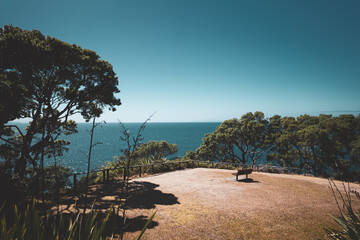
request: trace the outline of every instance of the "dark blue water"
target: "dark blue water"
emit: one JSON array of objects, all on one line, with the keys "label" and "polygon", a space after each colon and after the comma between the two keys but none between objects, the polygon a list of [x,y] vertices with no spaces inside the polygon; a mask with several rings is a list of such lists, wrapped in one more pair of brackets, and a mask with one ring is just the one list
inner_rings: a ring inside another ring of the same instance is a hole
[{"label": "dark blue water", "polygon": [[[147,123],[146,127],[142,133],[145,142],[153,140],[158,141],[163,140],[178,145],[178,153],[167,157],[170,159],[179,156],[184,156],[188,150],[195,151],[201,144],[205,134],[213,132],[221,123],[207,122],[209,123]],[[121,129],[119,123],[107,123],[99,126],[95,129],[94,138],[94,142],[102,142],[102,144],[97,145],[93,148],[91,164],[91,169],[94,169],[108,161],[112,161],[114,157],[121,155],[121,149],[124,149],[125,143],[120,140]],[[63,165],[71,167],[76,172],[82,172],[87,170],[87,157],[83,154],[88,152],[89,147],[90,135],[87,130],[91,129],[91,123],[78,123],[78,133],[62,137],[72,142],[69,146],[69,151],[64,153],[62,157],[56,159]],[[124,123],[127,129],[136,136],[136,135],[141,123]],[[53,164],[54,159],[47,159],[47,164]],[[21,124],[21,128],[25,128],[26,124]]]}]

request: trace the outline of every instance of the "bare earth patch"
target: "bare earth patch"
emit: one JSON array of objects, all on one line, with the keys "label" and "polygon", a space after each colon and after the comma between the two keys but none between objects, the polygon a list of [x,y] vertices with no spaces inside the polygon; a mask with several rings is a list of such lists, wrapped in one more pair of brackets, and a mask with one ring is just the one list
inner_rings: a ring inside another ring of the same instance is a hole
[{"label": "bare earth patch", "polygon": [[[139,216],[149,216],[157,209],[157,213],[154,222],[146,232],[142,239],[312,239],[323,238],[325,233],[323,227],[335,227],[334,220],[327,214],[338,215],[338,210],[327,179],[295,175],[260,173],[255,172],[248,176],[255,180],[251,182],[236,182],[231,170],[209,169],[196,168],[178,171],[142,178],[132,179],[133,184],[141,189],[139,195],[130,198],[129,205],[128,217],[135,219]],[[137,227],[134,231],[130,231],[125,234],[125,239],[132,239],[140,233]],[[358,185],[353,185],[353,189],[360,190]],[[337,186],[341,186],[340,181]],[[359,206],[357,201],[355,206]],[[131,224],[135,225],[136,221]]]}]

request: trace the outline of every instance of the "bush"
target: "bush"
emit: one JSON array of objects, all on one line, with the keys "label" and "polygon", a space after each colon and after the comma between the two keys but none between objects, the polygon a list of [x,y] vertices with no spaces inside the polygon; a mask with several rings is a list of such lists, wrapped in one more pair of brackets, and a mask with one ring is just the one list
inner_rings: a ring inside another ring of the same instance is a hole
[{"label": "bush", "polygon": [[52,165],[44,168],[44,173],[40,170],[35,171],[31,168],[26,169],[26,174],[24,178],[20,178],[18,174],[13,174],[8,168],[5,164],[0,164],[0,192],[2,193],[0,197],[0,206],[5,201],[11,205],[23,200],[27,196],[39,196],[39,193],[42,191],[46,194],[54,197],[57,192],[63,190],[67,188],[71,185],[70,177],[73,173],[70,168],[59,165],[56,166]]},{"label": "bush", "polygon": [[[114,159],[115,160],[106,162],[104,166],[99,167],[99,170],[111,169],[115,169],[109,171],[109,178],[112,179],[116,178],[117,177],[123,176],[124,172],[122,166],[124,166],[124,162],[121,161],[120,162],[118,157],[114,157]],[[100,171],[96,173],[96,176],[95,183],[99,183],[103,182],[103,173],[104,172]]]},{"label": "bush", "polygon": [[51,193],[56,189],[64,189],[70,187],[71,185],[70,177],[73,173],[73,171],[68,167],[60,165],[54,166],[56,165],[52,165],[45,168],[44,169],[44,188],[46,192],[50,192]]},{"label": "bush", "polygon": [[[100,179],[98,172],[90,172],[89,175],[88,184],[91,185],[102,182],[103,177],[102,174]],[[78,186],[81,188],[85,189],[86,181],[86,174],[82,176],[81,177],[78,182]]]}]

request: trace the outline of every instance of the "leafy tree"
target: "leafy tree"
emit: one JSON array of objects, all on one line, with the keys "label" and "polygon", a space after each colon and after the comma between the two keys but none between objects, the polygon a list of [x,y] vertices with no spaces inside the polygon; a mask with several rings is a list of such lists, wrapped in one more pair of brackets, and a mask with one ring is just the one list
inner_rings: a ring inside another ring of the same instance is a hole
[{"label": "leafy tree", "polygon": [[[22,176],[25,172],[27,164],[31,164],[35,171],[39,169],[39,162],[43,162],[44,156],[49,157],[62,154],[69,142],[58,139],[63,134],[71,134],[76,132],[76,123],[68,119],[75,114],[80,114],[88,121],[93,117],[101,116],[104,106],[115,112],[115,107],[121,104],[120,99],[116,98],[114,94],[119,92],[117,87],[118,81],[110,64],[102,59],[93,51],[69,44],[52,37],[46,37],[36,30],[29,31],[11,26],[4,26],[0,31],[0,84],[2,91],[0,105],[0,137],[3,142],[2,146],[1,157],[8,161],[14,159],[14,171]],[[25,132],[13,125],[6,125],[7,122],[16,119],[27,119],[31,120]]]},{"label": "leafy tree", "polygon": [[196,153],[193,151],[187,151],[184,157],[185,159],[189,159],[192,160],[196,159]]},{"label": "leafy tree", "polygon": [[263,155],[270,146],[271,141],[268,137],[269,125],[269,121],[267,120],[262,112],[256,112],[254,113],[249,113],[245,114],[239,119],[232,119],[224,121],[213,133],[211,133],[204,136],[202,145],[196,150],[197,157],[201,159],[211,160],[239,162],[244,165],[250,161],[253,166],[257,160],[263,156]]},{"label": "leafy tree", "polygon": [[352,148],[351,156],[353,160],[357,162],[360,161],[360,136],[358,136],[351,144],[351,150]]},{"label": "leafy tree", "polygon": [[360,133],[356,129],[357,119],[352,115],[342,115],[334,118],[330,115],[311,116],[307,115],[302,115],[296,119],[292,117],[276,118],[270,120],[275,120],[277,124],[273,124],[274,128],[271,134],[272,136],[273,144],[267,157],[270,160],[274,160],[284,166],[297,167],[316,176],[326,176],[330,173],[344,179],[352,175],[351,170],[352,166],[360,163],[356,159],[356,140]]},{"label": "leafy tree", "polygon": [[359,155],[360,122],[360,116],[356,117],[352,115],[340,115],[340,116],[333,118],[333,123],[332,128],[330,133],[330,137],[334,146],[334,155],[331,167],[335,170],[337,177],[347,181],[352,180],[358,180],[360,178],[354,179],[358,174],[353,170],[359,169],[360,163]]},{"label": "leafy tree", "polygon": [[147,160],[148,161],[154,161],[166,158],[168,156],[176,153],[177,151],[177,145],[175,144],[171,144],[165,141],[151,141],[142,144],[137,148],[135,153],[137,158],[143,158]]},{"label": "leafy tree", "polygon": [[317,117],[306,115],[304,115],[297,118],[298,123],[300,128],[296,134],[298,141],[296,146],[302,150],[298,152],[298,157],[300,161],[302,160],[305,166],[313,175],[318,176],[318,175],[327,176],[327,172],[330,165],[329,163],[334,159],[334,146],[331,142],[328,125],[331,123],[331,115],[321,115]]},{"label": "leafy tree", "polygon": [[330,152],[328,133],[325,122],[327,122],[332,117],[328,115],[322,115],[321,118],[307,115],[303,115],[296,119],[292,117],[285,117],[279,120],[275,134],[276,137],[272,137],[274,144],[271,149],[271,153],[267,155],[268,160],[275,160],[280,164],[284,166],[298,167],[315,175],[324,175],[327,171],[329,156],[325,156]]},{"label": "leafy tree", "polygon": [[280,165],[287,166],[292,166],[290,167],[296,166],[296,162],[298,158],[297,153],[298,155],[299,149],[297,146],[298,139],[296,134],[298,130],[298,125],[296,119],[292,117],[276,118],[273,117],[269,120],[276,123],[272,129],[270,137],[273,142],[271,149],[270,147],[270,152],[267,156],[267,161],[277,161]]},{"label": "leafy tree", "polygon": [[9,133],[4,132],[4,126],[8,121],[13,120],[19,117],[23,114],[23,110],[25,107],[25,101],[26,89],[22,85],[17,83],[16,74],[10,72],[5,74],[0,74],[0,131],[0,135],[8,135]]}]

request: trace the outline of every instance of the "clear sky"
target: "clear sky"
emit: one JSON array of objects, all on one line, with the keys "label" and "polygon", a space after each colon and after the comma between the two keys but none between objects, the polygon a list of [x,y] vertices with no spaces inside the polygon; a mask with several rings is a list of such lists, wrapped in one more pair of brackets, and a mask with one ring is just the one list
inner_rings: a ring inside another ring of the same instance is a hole
[{"label": "clear sky", "polygon": [[268,117],[275,114],[295,116],[306,113],[313,115],[321,113],[360,113],[360,0],[354,0],[249,0],[245,1],[239,0],[101,0],[2,0],[0,4],[0,25],[11,24],[28,30],[37,29],[43,33],[97,52],[102,58],[112,64],[119,80],[120,97],[123,103],[116,112],[106,112],[102,118],[110,122],[119,119],[124,122],[143,121],[155,111],[153,122],[218,121],[240,116],[246,112],[263,111]]}]

